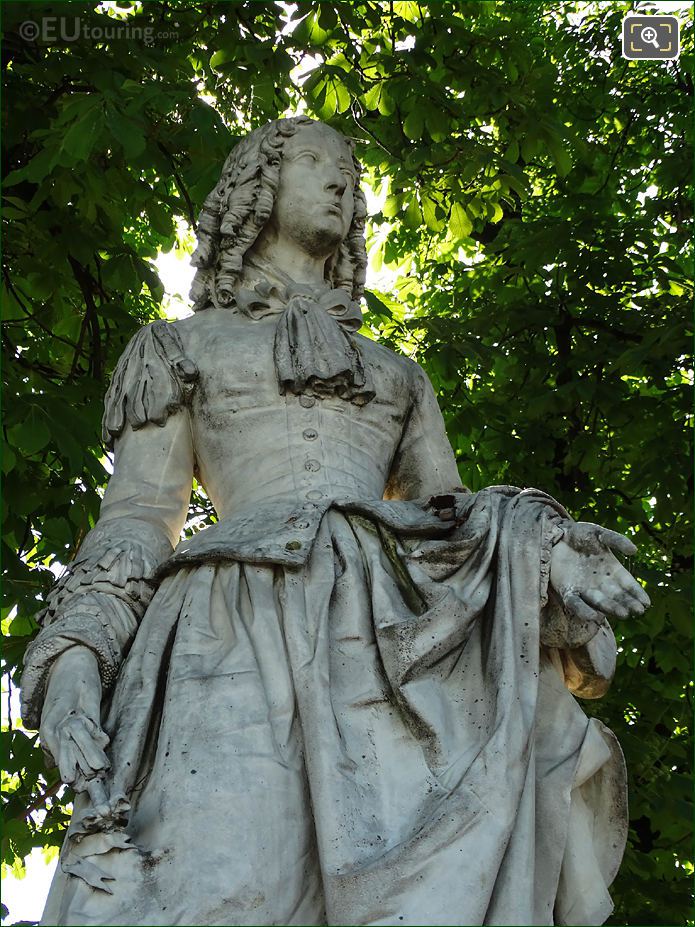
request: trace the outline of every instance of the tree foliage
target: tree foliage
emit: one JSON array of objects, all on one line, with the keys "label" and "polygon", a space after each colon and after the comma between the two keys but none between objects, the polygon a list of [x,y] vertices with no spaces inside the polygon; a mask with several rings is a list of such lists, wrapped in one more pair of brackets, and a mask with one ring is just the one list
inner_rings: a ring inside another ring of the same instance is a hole
[{"label": "tree foliage", "polygon": [[[620,650],[617,677],[608,697],[584,706],[614,729],[625,751],[630,779],[631,826],[628,850],[614,890],[616,924],[683,924],[689,911],[690,849],[689,735],[691,724],[689,593],[692,569],[688,526],[690,385],[686,334],[690,302],[692,25],[682,21],[683,54],[678,62],[626,62],[619,53],[624,3],[431,2],[299,3],[288,9],[272,2],[144,3],[3,3],[3,58],[6,105],[3,126],[4,218],[13,227],[3,255],[4,457],[4,657],[7,686],[17,686],[24,648],[37,630],[35,616],[60,564],[67,563],[96,518],[108,471],[98,428],[106,382],[126,342],[139,326],[160,315],[163,290],[152,259],[177,245],[182,223],[192,224],[232,145],[249,129],[298,107],[354,137],[378,206],[368,230],[375,279],[394,280],[367,292],[368,333],[395,348],[417,356],[436,385],[464,483],[474,489],[501,482],[539,486],[559,498],[576,516],[631,534],[640,550],[632,565],[654,602],[645,617],[616,625]],[[12,716],[2,733],[6,755],[3,860],[18,871],[31,847],[60,845],[71,796],[44,767],[37,737]],[[27,34],[27,20],[44,29],[38,37]]]}]

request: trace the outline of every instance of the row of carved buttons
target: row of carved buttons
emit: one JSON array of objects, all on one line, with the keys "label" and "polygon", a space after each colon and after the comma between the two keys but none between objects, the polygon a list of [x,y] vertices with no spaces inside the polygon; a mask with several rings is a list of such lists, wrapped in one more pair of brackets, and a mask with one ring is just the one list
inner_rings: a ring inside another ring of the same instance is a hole
[{"label": "row of carved buttons", "polygon": [[[316,404],[316,398],[310,395],[301,394],[298,401],[300,406],[305,409],[312,409]],[[304,464],[305,470],[311,473],[317,472],[321,469],[321,465],[319,461],[314,459],[307,459]],[[311,489],[305,493],[305,498],[311,501],[317,501],[325,498],[325,493],[315,489]],[[307,441],[313,441],[317,439],[319,433],[313,428],[305,428],[302,433],[302,437]],[[301,546],[301,542],[292,542],[288,544],[288,549],[297,549],[297,545]],[[297,527],[308,527],[308,523],[297,523]]]},{"label": "row of carved buttons", "polygon": [[[307,409],[313,408],[316,404],[316,398],[309,395],[303,394],[299,396],[299,403],[302,408]],[[321,465],[319,461],[314,459],[309,459],[305,461],[304,468],[309,472],[317,472],[321,469]],[[305,496],[309,501],[317,501],[325,498],[325,494],[319,490],[314,489],[310,489]],[[318,433],[314,428],[305,428],[302,433],[303,438],[308,441],[316,440]],[[302,522],[301,527],[308,526],[308,524]],[[295,550],[294,545],[299,542],[290,542]],[[300,522],[296,526],[300,527]]]}]

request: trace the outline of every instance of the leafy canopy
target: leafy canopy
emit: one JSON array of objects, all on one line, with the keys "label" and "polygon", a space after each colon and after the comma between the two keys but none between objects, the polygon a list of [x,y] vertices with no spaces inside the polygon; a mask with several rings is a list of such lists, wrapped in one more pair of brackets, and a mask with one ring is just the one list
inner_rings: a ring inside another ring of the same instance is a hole
[{"label": "leafy canopy", "polygon": [[[691,720],[689,591],[692,567],[688,530],[690,386],[686,333],[690,301],[692,25],[681,16],[683,53],[678,62],[627,62],[619,55],[620,30],[627,3],[433,2],[299,3],[290,8],[271,2],[3,3],[5,111],[3,127],[4,217],[14,227],[3,254],[4,454],[4,663],[6,687],[13,690],[44,594],[96,519],[108,469],[98,433],[103,393],[116,360],[137,327],[161,315],[163,290],[152,259],[178,245],[182,223],[192,226],[229,150],[249,128],[299,108],[354,137],[378,206],[368,229],[373,283],[367,295],[367,332],[389,345],[417,356],[436,385],[464,482],[473,489],[500,482],[539,486],[558,497],[577,517],[630,533],[640,550],[632,565],[654,602],[645,617],[616,626],[620,649],[616,682],[605,700],[585,706],[616,731],[626,755],[630,778],[631,839],[614,892],[617,924],[683,924],[689,909],[689,736]],[[2,733],[5,746],[3,860],[18,873],[30,848],[60,845],[71,796],[45,768],[36,737],[11,716]],[[205,497],[194,495],[197,524],[210,516]],[[53,26],[36,38],[27,35],[26,21]]]}]

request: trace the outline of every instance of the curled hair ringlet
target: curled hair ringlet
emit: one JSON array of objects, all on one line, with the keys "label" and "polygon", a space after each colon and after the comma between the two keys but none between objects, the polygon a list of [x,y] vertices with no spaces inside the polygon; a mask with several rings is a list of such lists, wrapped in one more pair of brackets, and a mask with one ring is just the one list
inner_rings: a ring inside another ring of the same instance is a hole
[{"label": "curled hair ringlet", "polygon": [[[190,261],[197,268],[190,293],[194,311],[200,311],[210,307],[229,308],[233,307],[235,286],[242,272],[244,255],[254,243],[270,217],[277,196],[284,143],[301,128],[315,124],[309,117],[300,116],[273,121],[255,130],[240,141],[226,159],[219,181],[205,200],[198,222],[196,249]],[[353,153],[353,163],[355,170],[354,207],[351,225],[345,238],[326,264],[326,279],[332,287],[345,289],[355,301],[363,296],[367,262],[365,236],[364,232],[367,210],[365,197],[359,186],[361,167]]]}]

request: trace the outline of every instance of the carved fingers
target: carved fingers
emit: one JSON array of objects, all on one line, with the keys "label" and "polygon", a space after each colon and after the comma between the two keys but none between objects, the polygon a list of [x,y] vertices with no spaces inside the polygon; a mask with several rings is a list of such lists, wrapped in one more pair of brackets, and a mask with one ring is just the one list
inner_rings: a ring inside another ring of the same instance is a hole
[{"label": "carved fingers", "polygon": [[601,528],[597,526],[591,525],[592,528],[597,528],[597,536],[599,543],[625,556],[632,556],[637,553],[637,548],[627,537],[609,529]]},{"label": "carved fingers", "polygon": [[52,750],[63,781],[74,786],[77,791],[85,791],[89,780],[93,779],[97,774],[109,768],[110,764],[104,748],[109,744],[109,738],[93,720],[86,716],[73,711],[55,726],[55,750]]},{"label": "carved fingers", "polygon": [[[648,598],[639,585],[623,567],[616,560],[614,570],[595,570],[596,578],[587,579],[587,586],[583,594],[587,602],[602,613],[621,618],[626,618],[633,614],[638,615],[643,614],[649,602]],[[600,563],[595,566],[603,567],[612,564]],[[612,558],[612,554],[607,553],[603,559]],[[643,602],[643,596],[647,598],[647,602]]]},{"label": "carved fingers", "polygon": [[61,779],[79,791],[87,791],[87,782],[110,766],[105,750],[110,740],[99,724],[101,705],[101,686],[98,663],[93,653],[84,646],[74,646],[60,655],[51,668],[42,713],[40,731],[41,743],[59,768]]},{"label": "carved fingers", "polygon": [[588,523],[577,523],[566,526],[564,539],[554,547],[551,563],[551,584],[559,595],[567,612],[584,621],[598,621],[603,614],[625,619],[631,615],[641,615],[650,604],[649,597],[640,585],[615,557],[612,551],[628,556],[636,553],[636,548],[629,539],[613,531]]},{"label": "carved fingers", "polygon": [[571,590],[567,590],[561,596],[564,609],[571,616],[581,621],[598,623],[603,616],[601,612],[594,609],[586,602],[578,592]]},{"label": "carved fingers", "polygon": [[579,552],[590,554],[599,554],[607,549],[611,549],[625,556],[633,556],[637,550],[634,544],[626,536],[592,523],[580,522],[564,522],[565,539],[571,547]]}]

